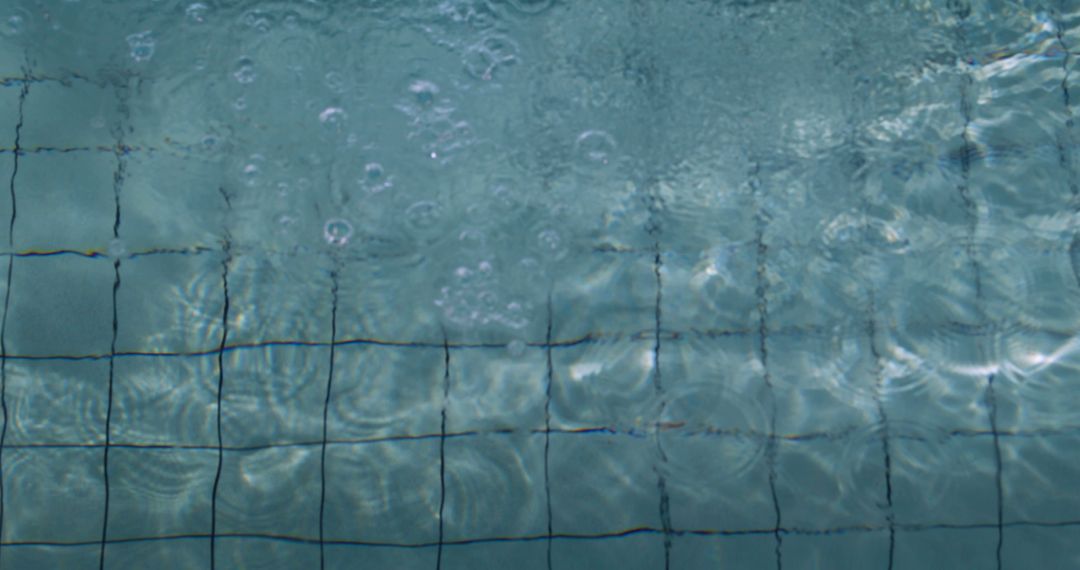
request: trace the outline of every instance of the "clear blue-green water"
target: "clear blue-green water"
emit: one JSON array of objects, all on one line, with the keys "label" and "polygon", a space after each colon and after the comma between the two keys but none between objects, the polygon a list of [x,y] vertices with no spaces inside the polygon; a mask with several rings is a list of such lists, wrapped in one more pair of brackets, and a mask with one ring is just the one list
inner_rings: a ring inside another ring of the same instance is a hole
[{"label": "clear blue-green water", "polygon": [[0,569],[716,569],[1080,569],[1080,133],[1080,4],[1068,1],[382,0],[7,0],[0,3],[0,408]]}]

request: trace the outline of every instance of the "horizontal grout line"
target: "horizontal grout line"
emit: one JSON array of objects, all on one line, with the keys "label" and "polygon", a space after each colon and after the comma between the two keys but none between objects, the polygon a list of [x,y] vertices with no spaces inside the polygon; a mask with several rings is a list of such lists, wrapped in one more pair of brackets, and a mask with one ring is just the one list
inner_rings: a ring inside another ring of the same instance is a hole
[{"label": "horizontal grout line", "polygon": [[[836,536],[854,533],[873,533],[889,531],[889,525],[854,525],[823,529],[788,528],[772,529],[670,529],[670,534],[676,537],[729,537],[768,536],[777,532],[790,536]],[[651,527],[636,527],[628,529],[603,533],[553,533],[549,539],[565,541],[586,541],[615,540],[640,535],[663,535],[663,529]],[[218,539],[274,541],[318,547],[320,542],[317,538],[270,533],[219,533],[213,535]],[[332,546],[414,549],[436,548],[440,543],[435,541],[413,542],[393,542],[327,539],[322,543]],[[997,529],[997,522],[966,524],[914,524],[894,523],[896,531],[916,533],[940,531]],[[536,542],[548,540],[550,536],[545,533],[533,535],[484,537],[441,541],[444,546],[465,546],[482,544]],[[193,533],[108,539],[108,545],[192,540],[209,540],[212,535],[205,533]],[[2,547],[100,547],[101,540],[83,541],[9,541],[0,542]],[[1017,520],[1003,523],[1004,528],[1038,527],[1043,528],[1067,528],[1080,527],[1080,520],[1046,521]]]},{"label": "horizontal grout line", "polygon": [[[766,432],[738,429],[721,429],[709,427],[688,427],[682,423],[667,422],[654,427],[661,432],[684,438],[741,438],[762,441],[773,439],[778,441],[799,442],[821,440],[841,440],[859,432],[860,427],[850,426],[831,432],[814,432],[770,435]],[[444,436],[448,439],[463,439],[476,437],[538,435],[549,434],[559,436],[598,435],[621,436],[644,440],[656,434],[652,425],[638,428],[622,428],[607,426],[591,426],[578,428],[503,428],[449,432]],[[440,440],[442,433],[423,434],[402,434],[363,438],[327,439],[327,446],[354,446],[409,441]],[[154,451],[218,451],[218,445],[174,443],[142,443],[121,441],[108,443],[109,448]],[[304,441],[222,446],[223,450],[231,452],[250,452],[294,448],[319,448],[323,442],[315,439]],[[1057,429],[1044,428],[1025,430],[1000,430],[996,432],[997,437],[1016,438],[1039,438],[1051,436],[1080,435],[1080,426],[1065,426]],[[2,449],[23,450],[68,449],[98,449],[106,447],[104,442],[81,443],[69,442],[39,442],[35,443],[5,443]],[[957,429],[941,433],[941,437],[956,438],[970,438],[993,437],[995,432],[988,430]],[[893,434],[892,439],[927,442],[938,439],[911,435]]]}]

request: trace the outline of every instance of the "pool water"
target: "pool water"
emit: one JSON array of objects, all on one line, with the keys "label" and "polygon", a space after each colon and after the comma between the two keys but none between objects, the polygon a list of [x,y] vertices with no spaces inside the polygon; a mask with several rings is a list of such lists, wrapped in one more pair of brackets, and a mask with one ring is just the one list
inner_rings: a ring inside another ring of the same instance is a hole
[{"label": "pool water", "polygon": [[80,568],[696,569],[700,568],[1075,569],[1080,557],[1080,135],[1074,115],[1080,96],[1080,4],[1071,1],[515,0],[11,0],[0,4],[0,209],[0,569]]}]

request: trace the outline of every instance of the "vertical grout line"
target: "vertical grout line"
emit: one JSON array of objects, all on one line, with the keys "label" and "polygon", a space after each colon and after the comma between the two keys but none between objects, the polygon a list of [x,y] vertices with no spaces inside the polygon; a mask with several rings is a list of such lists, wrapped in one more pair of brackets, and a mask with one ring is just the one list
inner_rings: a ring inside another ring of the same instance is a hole
[{"label": "vertical grout line", "polygon": [[1004,538],[1003,503],[1003,464],[1000,445],[1000,436],[997,426],[997,416],[998,412],[994,385],[995,375],[991,374],[988,378],[986,396],[989,413],[989,422],[993,438],[993,445],[995,460],[995,480],[997,504],[996,514],[997,518],[996,528],[997,532],[996,563],[996,568],[1000,570],[1003,566],[1002,554]]},{"label": "vertical grout line", "polygon": [[662,320],[662,259],[658,237],[654,244],[654,258],[653,269],[656,285],[656,292],[654,310],[654,329],[653,364],[654,373],[653,378],[656,395],[660,398],[660,405],[654,427],[654,434],[661,464],[655,467],[657,475],[657,485],[660,497],[660,516],[663,534],[665,570],[670,569],[670,564],[672,545],[672,527],[670,509],[670,498],[667,488],[663,467],[668,461],[662,445],[660,434],[660,427],[667,404],[660,366]]},{"label": "vertical grout line", "polygon": [[546,554],[547,570],[552,570],[553,522],[551,500],[550,473],[549,466],[551,423],[551,415],[550,411],[553,380],[554,376],[552,346],[553,316],[552,296],[549,291],[547,302],[547,323],[545,347],[547,371],[546,377],[544,413],[545,417],[544,440],[544,479],[547,521]]},{"label": "vertical grout line", "polygon": [[331,339],[329,353],[329,370],[327,379],[323,415],[320,469],[320,478],[319,529],[320,569],[325,568],[325,534],[324,530],[325,520],[326,486],[326,457],[328,437],[328,418],[332,392],[334,370],[335,350],[337,339],[337,328],[336,324],[339,298],[339,274],[340,264],[331,272],[332,290]]},{"label": "vertical grout line", "polygon": [[[112,290],[112,332],[108,365],[108,379],[106,413],[104,431],[103,467],[104,501],[101,537],[99,552],[99,570],[104,570],[108,540],[109,518],[111,490],[109,476],[109,466],[115,373],[116,346],[118,335],[118,292],[121,285],[121,258],[118,254],[113,261],[114,279]],[[119,98],[121,116],[114,153],[117,163],[113,181],[114,201],[113,241],[118,240],[121,223],[121,194],[126,175],[127,164],[126,159],[127,150],[124,141],[124,132],[129,113],[126,93],[120,93]]]},{"label": "vertical grout line", "polygon": [[777,474],[775,465],[777,452],[778,440],[776,433],[777,409],[776,397],[768,362],[768,351],[767,347],[768,327],[767,272],[766,266],[768,247],[764,240],[764,233],[767,222],[764,207],[760,202],[760,162],[755,159],[750,176],[750,184],[759,201],[757,208],[755,238],[757,251],[756,258],[756,280],[755,293],[757,300],[758,322],[758,350],[762,365],[763,380],[767,391],[770,403],[770,424],[765,456],[768,473],[770,492],[774,509],[775,525],[773,529],[777,570],[783,570],[782,559],[782,518],[777,489]]},{"label": "vertical grout line", "polygon": [[[983,294],[980,268],[976,243],[976,237],[978,226],[978,212],[970,187],[971,159],[975,149],[971,136],[971,124],[973,120],[969,89],[974,80],[970,73],[964,73],[961,86],[961,111],[964,119],[962,135],[963,145],[961,160],[961,181],[959,190],[969,217],[967,253],[974,274],[976,307],[982,324],[987,321],[982,301]],[[996,397],[994,393],[994,373],[987,376],[987,386],[988,412],[994,440],[994,449],[996,464],[996,496],[997,522],[996,569],[1001,570],[1004,535],[1003,514],[1002,467],[998,432],[996,428]],[[959,8],[955,14],[959,21],[956,29],[961,49],[967,52],[967,39],[963,28],[970,11]]]},{"label": "vertical grout line", "polygon": [[[6,329],[9,311],[14,261],[15,255],[8,255],[8,261],[6,283],[2,318],[0,318],[0,410],[3,414],[3,423],[0,429],[0,568],[2,568],[2,560],[6,497],[3,482],[3,454],[9,420],[7,401],[7,377],[6,370],[7,358]],[[18,120],[16,124],[13,157],[13,169],[9,183],[9,192],[11,207],[8,232],[8,251],[14,251],[14,243],[13,239],[17,210],[16,188],[15,183],[19,165],[21,133],[24,122],[24,103],[29,91],[29,81],[30,69],[28,65],[24,69],[24,80],[20,93],[18,105]]]},{"label": "vertical grout line", "polygon": [[[231,235],[226,227],[223,240],[222,281],[224,300],[222,315],[222,331],[221,340],[217,351],[218,369],[218,378],[216,399],[217,461],[215,477],[212,489],[211,507],[210,554],[210,570],[216,569],[217,502],[223,466],[224,452],[222,425],[222,410],[223,392],[225,383],[224,362],[224,356],[228,335],[228,323],[230,306],[228,281],[229,267],[232,258],[231,249]],[[223,186],[219,191],[225,202],[227,210],[231,210],[231,199]]]},{"label": "vertical grout line", "polygon": [[447,435],[447,408],[450,389],[450,354],[448,338],[444,330],[444,364],[443,397],[441,416],[441,424],[439,454],[440,498],[438,516],[438,537],[436,570],[441,570],[444,541],[444,512],[446,495],[445,472],[445,450]]},{"label": "vertical grout line", "polygon": [[877,410],[881,431],[881,442],[884,465],[886,512],[889,536],[888,569],[894,569],[896,535],[893,496],[891,447],[890,438],[889,420],[882,392],[884,388],[884,371],[882,365],[882,357],[877,348],[877,331],[876,310],[873,289],[869,293],[868,319],[866,324],[869,338],[870,350],[874,360],[875,378],[875,389],[873,395]]}]

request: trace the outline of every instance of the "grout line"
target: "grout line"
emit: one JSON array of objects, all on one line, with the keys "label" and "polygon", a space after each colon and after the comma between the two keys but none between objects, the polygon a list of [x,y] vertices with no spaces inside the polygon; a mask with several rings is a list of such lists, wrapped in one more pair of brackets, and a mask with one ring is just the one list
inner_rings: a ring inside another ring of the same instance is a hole
[{"label": "grout line", "polygon": [[[0,319],[0,409],[3,415],[3,423],[0,427],[0,552],[2,552],[4,532],[6,495],[4,485],[3,452],[5,448],[9,421],[9,411],[7,403],[7,355],[6,332],[9,313],[14,263],[14,257],[9,257],[7,267],[6,285],[4,298],[3,315]],[[14,249],[14,231],[17,213],[16,179],[18,172],[19,160],[17,152],[13,158],[13,168],[9,183],[9,192],[11,207],[8,231],[8,247]],[[16,149],[20,148],[21,132],[24,122],[24,104],[29,92],[29,83],[24,83],[20,91],[18,106],[18,122],[16,123],[14,144]],[[24,77],[29,76],[30,70],[25,66]],[[2,554],[0,554],[0,567],[2,567]]]},{"label": "grout line", "polygon": [[[218,378],[216,400],[217,463],[215,476],[212,489],[211,506],[210,555],[210,570],[216,569],[217,504],[225,450],[222,429],[222,406],[225,381],[224,349],[228,336],[229,309],[230,309],[228,280],[231,243],[231,237],[226,227],[224,234],[223,245],[225,256],[222,260],[222,283],[224,295],[224,302],[222,314],[222,330],[220,347],[217,352]],[[227,210],[231,210],[231,199],[225,188],[219,188],[220,192],[226,205]]]},{"label": "grout line", "polygon": [[336,338],[337,328],[336,324],[339,299],[339,273],[337,268],[331,272],[332,288],[331,339],[329,354],[329,369],[327,379],[325,401],[324,400],[320,469],[319,537],[320,555],[320,569],[325,568],[325,534],[324,530],[325,522],[326,487],[326,457],[328,441],[328,422],[333,383]]},{"label": "grout line", "polygon": [[552,570],[552,552],[553,522],[551,496],[549,460],[550,454],[551,419],[551,402],[554,374],[552,347],[553,313],[552,296],[549,291],[547,303],[546,351],[546,378],[544,414],[545,418],[544,431],[544,479],[547,525],[546,556],[547,570]]},{"label": "grout line", "polygon": [[450,357],[449,342],[444,332],[444,364],[443,397],[441,416],[441,423],[439,455],[440,496],[438,516],[438,547],[436,561],[436,570],[441,570],[444,541],[444,512],[446,496],[445,462],[445,449],[447,438],[447,410],[451,379],[450,372]]},{"label": "grout line", "polygon": [[989,411],[989,422],[993,437],[993,445],[995,461],[995,476],[997,528],[996,565],[998,570],[1003,567],[1002,554],[1004,539],[1004,521],[1003,502],[1004,498],[1003,485],[1003,464],[999,436],[997,428],[997,418],[998,414],[997,401],[994,385],[995,375],[988,376],[986,398]]},{"label": "grout line", "polygon": [[[545,541],[549,537],[545,534],[514,536],[493,536],[437,542],[383,542],[348,540],[334,540],[324,541],[327,545],[369,548],[419,549],[498,543],[523,543]],[[119,538],[110,540],[109,544],[126,544],[167,542],[183,540],[208,540],[212,538],[246,540],[262,540],[315,546],[319,544],[318,538],[266,533],[220,533],[212,536],[205,533],[193,533]],[[651,527],[637,527],[611,532],[587,534],[554,534],[552,540],[587,541],[617,540],[639,535],[663,535],[663,529]],[[860,525],[819,529],[799,528],[781,528],[782,534],[796,536],[841,536],[849,534],[883,533],[888,531],[888,526]],[[674,535],[719,538],[735,538],[749,536],[769,536],[775,532],[772,528],[749,528],[737,530],[705,529],[677,529],[672,531]],[[998,523],[974,523],[968,524],[937,523],[933,524],[896,524],[897,530],[914,533],[949,531],[987,530],[998,528]],[[1,543],[4,547],[29,548],[52,547],[85,547],[98,545],[97,540],[64,542],[56,541],[17,541]],[[1046,521],[1018,520],[1004,523],[1005,528],[1033,527],[1038,528],[1080,528],[1080,520]]]},{"label": "grout line", "polygon": [[[762,376],[770,401],[770,424],[765,453],[771,497],[774,511],[775,525],[773,532],[775,547],[776,566],[778,570],[783,569],[782,547],[783,541],[781,508],[777,491],[777,472],[775,467],[778,442],[776,435],[777,407],[775,392],[768,364],[767,338],[769,333],[768,326],[768,309],[766,263],[768,247],[764,240],[764,231],[767,223],[763,206],[759,203],[756,218],[755,242],[757,246],[756,275],[755,293],[757,298],[758,324],[758,350],[762,365]],[[754,161],[750,177],[750,182],[755,194],[759,195],[761,191],[760,172],[760,162]]]},{"label": "grout line", "polygon": [[[111,443],[111,431],[114,397],[116,346],[118,335],[118,294],[121,284],[121,259],[117,258],[113,260],[114,279],[112,290],[112,334],[108,359],[107,403],[104,431],[105,435],[102,464],[103,462],[104,503],[100,548],[99,553],[99,570],[104,570],[108,540],[110,501],[111,493],[109,475],[109,462]],[[123,122],[117,126],[116,136],[118,141],[117,150],[114,155],[117,163],[113,179],[114,201],[114,219],[112,227],[113,240],[118,240],[121,223],[121,195],[126,175],[126,161],[123,153],[119,149],[123,146],[124,122],[128,120],[129,110],[126,99],[126,93],[117,93]]]}]

